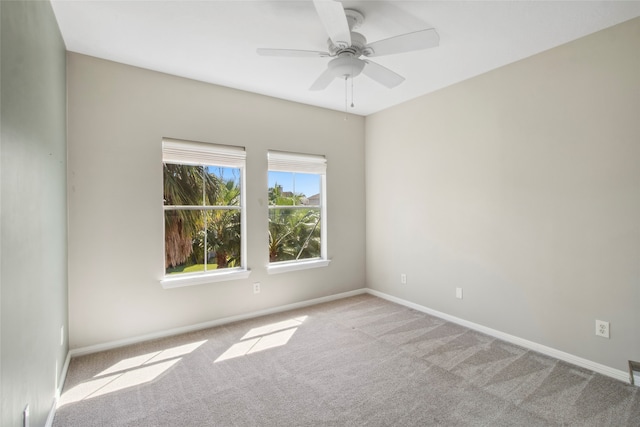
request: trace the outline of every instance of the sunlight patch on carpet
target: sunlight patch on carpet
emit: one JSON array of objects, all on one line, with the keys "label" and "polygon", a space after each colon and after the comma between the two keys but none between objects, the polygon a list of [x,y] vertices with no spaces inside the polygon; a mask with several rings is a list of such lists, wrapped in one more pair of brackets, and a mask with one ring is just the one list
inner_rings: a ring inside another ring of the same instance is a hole
[{"label": "sunlight patch on carpet", "polygon": [[306,320],[307,316],[302,316],[251,329],[242,337],[240,342],[234,344],[214,361],[215,363],[230,359],[239,357],[269,349],[279,347],[286,345],[295,333],[298,327]]},{"label": "sunlight patch on carpet", "polygon": [[206,340],[174,347],[121,360],[110,367],[94,376],[91,380],[81,383],[62,394],[58,407],[107,394],[153,381],[180,361],[184,355],[191,353],[207,341]]}]

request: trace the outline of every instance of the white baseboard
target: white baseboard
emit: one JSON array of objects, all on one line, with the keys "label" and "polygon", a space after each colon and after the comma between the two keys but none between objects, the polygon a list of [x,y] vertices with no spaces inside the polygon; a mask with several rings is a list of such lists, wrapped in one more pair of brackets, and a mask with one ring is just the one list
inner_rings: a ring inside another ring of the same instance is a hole
[{"label": "white baseboard", "polygon": [[75,357],[112,349],[155,339],[168,337],[181,334],[209,328],[239,321],[296,309],[366,293],[367,288],[363,288],[355,290],[285,305],[244,314],[232,316],[201,323],[138,336],[80,348],[72,349],[69,353],[70,357]]},{"label": "white baseboard", "polygon": [[56,397],[57,399],[61,396],[64,385],[68,371],[71,357],[71,353],[70,350],[67,354],[60,376],[60,378],[58,384],[58,388],[56,391]]},{"label": "white baseboard", "polygon": [[627,372],[609,367],[556,349],[496,330],[482,325],[478,324],[444,313],[420,305],[367,287],[366,292],[370,294],[381,298],[443,319],[469,328],[505,341],[572,364],[607,376],[621,381],[629,383],[629,375]]},{"label": "white baseboard", "polygon": [[66,358],[59,377],[58,384],[52,404],[46,420],[45,427],[52,427],[59,400],[62,393],[68,370],[71,356],[70,352],[67,352]]},{"label": "white baseboard", "polygon": [[45,427],[52,427],[57,407],[58,398],[54,397],[51,407],[46,420]]},{"label": "white baseboard", "polygon": [[[71,358],[155,339],[167,337],[239,321],[282,312],[367,293],[375,296],[466,327],[525,348],[607,376],[623,382],[630,382],[628,373],[546,346],[444,313],[370,288],[363,288],[356,290],[253,312],[240,315],[227,317],[211,321],[140,336],[69,350],[60,377],[55,397],[46,422],[45,427],[52,427],[58,402],[65,382]],[[640,378],[636,378],[636,385],[640,384]]]},{"label": "white baseboard", "polygon": [[227,317],[206,322],[143,335],[70,350],[61,375],[60,388],[62,388],[71,357],[80,356],[147,341],[195,331],[262,316],[286,311],[367,293],[398,304],[417,310],[469,328],[505,341],[607,376],[625,382],[629,383],[629,376],[627,372],[604,365],[531,341],[453,316],[370,288],[362,288],[356,290],[286,305],[234,316]]}]

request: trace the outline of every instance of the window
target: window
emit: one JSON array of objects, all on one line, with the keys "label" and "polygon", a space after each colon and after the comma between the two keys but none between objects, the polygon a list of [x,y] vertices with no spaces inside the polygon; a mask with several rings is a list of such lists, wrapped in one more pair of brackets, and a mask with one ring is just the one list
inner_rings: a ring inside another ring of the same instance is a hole
[{"label": "window", "polygon": [[269,231],[269,272],[274,273],[328,265],[326,237],[326,159],[322,156],[317,156],[270,151],[268,155]]},{"label": "window", "polygon": [[163,153],[165,273],[162,283],[164,287],[170,287],[247,277],[246,258],[245,213],[244,209],[245,153],[244,148],[189,141],[163,139]]}]

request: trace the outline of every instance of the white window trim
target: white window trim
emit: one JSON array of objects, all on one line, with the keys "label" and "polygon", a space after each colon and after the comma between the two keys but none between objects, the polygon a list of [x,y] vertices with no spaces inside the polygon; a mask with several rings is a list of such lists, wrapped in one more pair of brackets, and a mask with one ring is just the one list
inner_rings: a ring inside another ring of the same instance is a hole
[{"label": "white window trim", "polygon": [[[240,247],[241,267],[175,275],[164,275],[160,280],[161,287],[165,289],[235,280],[245,279],[249,277],[251,270],[247,268],[247,236],[246,203],[246,152],[243,147],[229,146],[209,143],[163,138],[163,162],[183,164],[224,166],[240,169],[241,198],[240,202],[241,226],[241,238]],[[219,160],[221,156],[227,159],[223,161]],[[164,245],[164,224],[163,226],[163,247]],[[163,205],[162,211],[163,217],[165,209]],[[211,156],[215,156],[215,160],[211,160]],[[163,252],[163,266],[164,264],[164,250]]]},{"label": "white window trim", "polygon": [[172,276],[166,276],[159,281],[164,289],[178,288],[181,287],[227,281],[244,279],[248,278],[251,272],[249,269],[238,268],[236,269],[227,269],[211,272],[187,274]]},{"label": "white window trim", "polygon": [[328,266],[330,262],[328,258],[327,241],[327,229],[326,166],[326,160],[324,156],[300,154],[268,150],[268,171],[295,172],[317,174],[321,176],[320,201],[321,229],[321,251],[320,258],[282,261],[267,264],[267,273],[271,274],[286,273],[284,272],[303,270]]},{"label": "white window trim", "polygon": [[294,271],[304,270],[323,267],[327,267],[332,260],[326,259],[316,259],[308,259],[296,261],[285,261],[267,264],[267,274],[277,274],[289,272]]}]

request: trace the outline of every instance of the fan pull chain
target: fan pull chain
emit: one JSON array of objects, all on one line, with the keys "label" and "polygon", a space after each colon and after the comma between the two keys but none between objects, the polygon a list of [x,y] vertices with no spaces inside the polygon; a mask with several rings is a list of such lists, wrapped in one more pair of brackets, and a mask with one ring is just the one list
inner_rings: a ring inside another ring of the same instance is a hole
[{"label": "fan pull chain", "polygon": [[348,105],[347,107],[348,101],[348,90],[347,81],[348,77],[349,76],[345,75],[345,115],[344,120],[347,121],[348,119]]},{"label": "fan pull chain", "polygon": [[351,108],[354,108],[354,89],[353,76],[351,79]]}]

